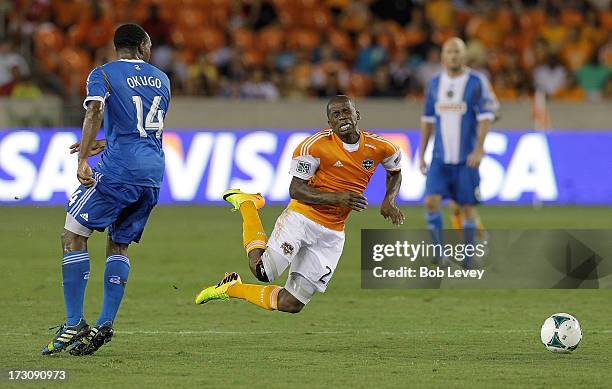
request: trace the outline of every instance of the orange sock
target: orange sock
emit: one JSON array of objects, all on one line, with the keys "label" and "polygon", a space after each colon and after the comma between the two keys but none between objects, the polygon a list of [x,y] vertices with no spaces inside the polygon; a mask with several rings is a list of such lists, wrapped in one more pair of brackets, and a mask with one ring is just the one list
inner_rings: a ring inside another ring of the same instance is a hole
[{"label": "orange sock", "polygon": [[268,310],[277,310],[278,295],[282,288],[276,285],[237,284],[236,284],[228,288],[227,292],[230,297],[243,299],[251,303]]},{"label": "orange sock", "polygon": [[250,201],[245,201],[240,206],[240,210],[243,220],[243,244],[247,253],[247,254],[254,249],[257,248],[265,249],[267,244],[267,238],[254,203]]}]

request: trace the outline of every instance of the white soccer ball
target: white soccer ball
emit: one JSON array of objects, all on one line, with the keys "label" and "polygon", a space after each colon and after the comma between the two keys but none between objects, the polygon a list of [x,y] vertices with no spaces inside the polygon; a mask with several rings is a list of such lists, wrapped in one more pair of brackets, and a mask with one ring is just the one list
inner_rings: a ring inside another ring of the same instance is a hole
[{"label": "white soccer ball", "polygon": [[569,353],[574,351],[578,346],[582,338],[582,330],[577,319],[571,315],[566,313],[556,313],[546,319],[541,329],[541,339],[546,348],[552,352],[561,353]]}]

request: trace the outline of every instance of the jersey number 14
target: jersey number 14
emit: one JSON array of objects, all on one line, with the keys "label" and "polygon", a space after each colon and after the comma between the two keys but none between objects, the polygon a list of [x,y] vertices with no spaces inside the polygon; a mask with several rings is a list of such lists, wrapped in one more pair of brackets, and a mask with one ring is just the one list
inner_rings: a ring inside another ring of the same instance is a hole
[{"label": "jersey number 14", "polygon": [[[133,103],[135,104],[137,121],[137,127],[141,137],[147,137],[147,133],[146,130],[152,131],[156,131],[156,137],[159,139],[163,130],[163,120],[164,110],[158,109],[162,96],[155,96],[152,103],[149,111],[144,121],[144,127],[143,124],[143,105],[141,96],[132,96]],[[157,122],[153,121],[157,118]]]}]

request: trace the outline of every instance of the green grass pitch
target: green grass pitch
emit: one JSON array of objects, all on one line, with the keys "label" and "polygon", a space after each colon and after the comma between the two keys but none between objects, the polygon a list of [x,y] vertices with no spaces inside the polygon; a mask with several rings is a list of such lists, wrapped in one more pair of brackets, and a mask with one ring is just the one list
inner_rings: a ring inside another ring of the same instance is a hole
[{"label": "green grass pitch", "polygon": [[[70,386],[105,387],[169,386],[178,387],[331,387],[550,387],[554,386],[595,388],[612,386],[610,347],[612,340],[611,310],[612,290],[361,290],[359,275],[359,229],[364,228],[386,228],[390,225],[373,209],[350,217],[344,254],[327,293],[318,296],[298,315],[264,311],[243,301],[216,302],[196,307],[192,299],[202,286],[218,282],[225,271],[237,270],[246,282],[253,282],[241,244],[241,218],[227,208],[184,207],[160,207],[154,211],[141,244],[130,248],[132,269],[124,300],[115,324],[116,336],[94,356],[77,358],[66,354],[42,357],[39,352],[54,334],[46,328],[62,322],[64,313],[60,271],[61,255],[59,238],[65,214],[60,208],[0,208],[0,256],[2,267],[2,291],[0,323],[0,368],[68,369]],[[488,228],[612,228],[611,212],[605,208],[507,208],[484,207],[480,211]],[[558,311],[573,313],[582,323],[584,340],[574,355],[559,355],[548,352],[539,341],[539,328],[547,316]],[[105,235],[97,234],[90,240],[91,276],[86,296],[86,316],[90,323],[96,320],[101,304]],[[422,209],[405,207],[406,228],[423,228]],[[266,229],[269,233],[282,207],[267,207],[261,212]],[[9,384],[4,377],[0,384]]]}]

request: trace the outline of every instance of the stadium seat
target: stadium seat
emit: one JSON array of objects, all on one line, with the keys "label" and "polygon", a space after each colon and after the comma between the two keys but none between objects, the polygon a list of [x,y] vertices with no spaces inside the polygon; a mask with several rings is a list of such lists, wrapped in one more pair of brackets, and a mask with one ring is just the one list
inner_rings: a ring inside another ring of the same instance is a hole
[{"label": "stadium seat", "polygon": [[347,93],[351,96],[359,97],[367,95],[371,88],[372,84],[371,80],[366,75],[359,73],[354,73],[350,75],[349,85],[347,89]]},{"label": "stadium seat", "polygon": [[277,27],[271,26],[263,29],[258,33],[258,44],[263,51],[267,52],[271,50],[276,51],[281,49],[283,45],[284,38],[284,34],[282,30]]},{"label": "stadium seat", "polygon": [[247,49],[253,47],[255,42],[255,37],[253,31],[243,28],[239,28],[232,31],[232,43],[237,47],[243,49]]},{"label": "stadium seat", "polygon": [[328,32],[328,38],[333,47],[337,50],[342,54],[344,58],[352,58],[355,52],[349,35],[344,31],[337,29],[333,29]]},{"label": "stadium seat", "polygon": [[287,37],[290,48],[295,49],[300,49],[311,50],[315,48],[320,42],[320,37],[318,32],[312,30],[306,29],[295,29],[290,32]]}]

